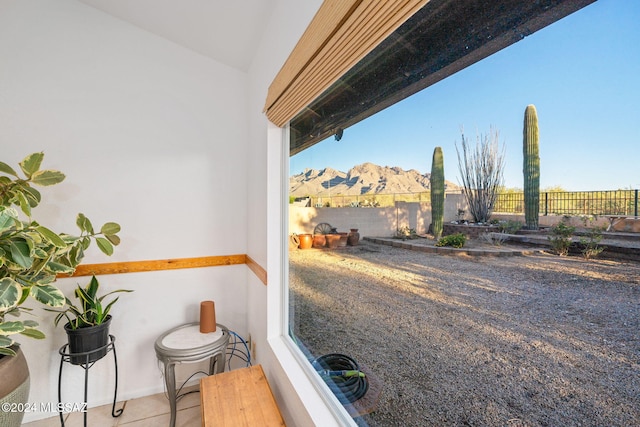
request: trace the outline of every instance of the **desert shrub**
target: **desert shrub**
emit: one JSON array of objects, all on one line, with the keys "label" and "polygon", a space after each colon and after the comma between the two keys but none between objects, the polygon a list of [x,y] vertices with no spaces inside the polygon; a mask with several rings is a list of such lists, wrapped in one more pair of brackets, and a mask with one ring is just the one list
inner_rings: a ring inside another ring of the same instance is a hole
[{"label": "desert shrub", "polygon": [[436,246],[442,247],[443,246],[450,246],[456,248],[462,248],[466,242],[466,236],[461,233],[450,234],[452,235],[443,236],[437,241]]},{"label": "desert shrub", "polygon": [[548,238],[551,243],[553,251],[560,256],[564,256],[568,254],[572,241],[572,236],[575,231],[575,227],[573,226],[567,225],[564,220],[550,228],[551,235]]},{"label": "desert shrub", "polygon": [[480,239],[495,246],[501,246],[507,239],[508,241],[508,236],[504,233],[488,233],[488,232],[481,235],[480,234]]},{"label": "desert shrub", "polygon": [[523,227],[523,223],[519,221],[511,220],[506,220],[508,221],[504,221],[500,222],[499,226],[500,232],[508,234],[515,234]]},{"label": "desert shrub", "polygon": [[393,237],[398,238],[404,240],[410,239],[414,239],[418,237],[416,230],[406,226],[400,228],[396,231],[396,235]]},{"label": "desert shrub", "polygon": [[582,253],[585,259],[590,259],[596,257],[605,249],[599,245],[603,236],[603,232],[606,227],[594,227],[589,229],[588,230],[586,236],[580,238],[580,242],[583,246]]}]

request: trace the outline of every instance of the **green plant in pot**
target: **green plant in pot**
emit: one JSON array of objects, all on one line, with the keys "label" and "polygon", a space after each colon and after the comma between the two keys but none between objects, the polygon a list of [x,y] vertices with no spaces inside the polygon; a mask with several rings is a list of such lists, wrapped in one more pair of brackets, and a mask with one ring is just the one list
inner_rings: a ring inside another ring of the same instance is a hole
[{"label": "green plant in pot", "polygon": [[[53,284],[59,275],[72,274],[83,259],[85,252],[94,240],[103,254],[112,255],[114,246],[120,241],[117,235],[121,227],[112,221],[104,224],[97,233],[88,218],[80,213],[75,221],[81,232],[77,235],[55,232],[32,218],[32,210],[42,202],[41,194],[35,186],[52,186],[65,180],[65,175],[58,170],[40,169],[45,153],[33,153],[24,158],[19,164],[20,173],[4,162],[0,163],[0,403],[10,396],[27,399],[29,386],[29,374],[24,357],[15,338],[19,336],[40,339],[45,337],[35,320],[20,318],[23,314],[28,314],[32,310],[22,305],[31,298],[49,307],[62,307],[65,302],[64,294]],[[0,426],[20,425],[22,413],[0,413]]]},{"label": "green plant in pot", "polygon": [[113,294],[123,292],[133,292],[130,290],[118,289],[98,297],[98,292],[100,285],[96,277],[92,276],[90,281],[84,288],[79,284],[75,290],[75,296],[80,303],[76,305],[66,297],[66,306],[62,309],[46,309],[58,313],[54,320],[56,327],[63,318],[67,321],[64,327],[68,337],[69,353],[73,354],[88,353],[80,356],[71,356],[70,361],[74,364],[80,364],[89,363],[100,359],[106,354],[109,341],[109,328],[111,320],[110,310],[120,297],[116,297],[106,304],[105,298]]}]

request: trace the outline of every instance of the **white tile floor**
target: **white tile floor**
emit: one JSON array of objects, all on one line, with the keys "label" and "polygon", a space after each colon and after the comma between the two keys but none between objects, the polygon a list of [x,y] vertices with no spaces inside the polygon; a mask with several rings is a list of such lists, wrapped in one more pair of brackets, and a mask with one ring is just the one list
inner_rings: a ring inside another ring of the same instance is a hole
[{"label": "white tile floor", "polygon": [[[124,411],[120,417],[115,418],[111,417],[112,404],[89,409],[87,416],[87,425],[93,427],[108,427],[115,426],[138,427],[147,427],[168,426],[170,419],[169,402],[163,393],[116,403],[116,409],[124,407]],[[194,392],[186,395],[178,400],[177,407],[176,427],[201,427],[200,396],[199,392]],[[59,415],[53,417],[23,424],[23,427],[52,427],[60,425]],[[71,413],[65,420],[65,426],[72,427],[83,427],[83,413]],[[186,391],[197,390],[197,386],[185,388]]]}]

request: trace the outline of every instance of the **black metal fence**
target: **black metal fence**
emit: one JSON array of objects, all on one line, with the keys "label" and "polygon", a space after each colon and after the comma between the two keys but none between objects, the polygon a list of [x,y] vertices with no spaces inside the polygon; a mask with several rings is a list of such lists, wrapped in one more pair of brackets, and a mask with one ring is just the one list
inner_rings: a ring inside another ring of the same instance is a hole
[{"label": "black metal fence", "polygon": [[[639,216],[639,189],[633,190],[596,191],[582,192],[540,192],[540,215],[588,215],[601,216],[606,215]],[[493,211],[495,213],[524,213],[524,193],[503,193],[498,195]]]},{"label": "black metal fence", "polygon": [[[586,191],[552,191],[540,193],[540,215],[604,215],[639,216],[640,211],[639,190]],[[308,206],[321,207],[383,207],[394,206],[396,202],[430,202],[430,196],[428,191],[419,193],[371,194],[352,196],[337,195],[309,197]],[[524,193],[514,193],[499,193],[493,211],[495,213],[505,213],[520,214],[524,213]]]},{"label": "black metal fence", "polygon": [[[632,190],[566,192],[557,191],[540,193],[540,215],[584,215],[605,216],[609,215],[632,216],[638,217],[640,212],[639,189]],[[307,206],[322,207],[383,207],[394,206],[397,201],[414,202],[430,202],[430,192],[420,192],[422,193],[386,194],[344,196],[346,195],[317,196],[309,198]],[[505,213],[522,214],[524,210],[524,194],[521,192],[499,193],[493,211],[495,213]]]},{"label": "black metal fence", "polygon": [[396,202],[430,202],[430,193],[428,192],[409,193],[375,194],[353,195],[338,195],[316,196],[310,198],[310,206],[317,207],[390,207],[394,206]]}]

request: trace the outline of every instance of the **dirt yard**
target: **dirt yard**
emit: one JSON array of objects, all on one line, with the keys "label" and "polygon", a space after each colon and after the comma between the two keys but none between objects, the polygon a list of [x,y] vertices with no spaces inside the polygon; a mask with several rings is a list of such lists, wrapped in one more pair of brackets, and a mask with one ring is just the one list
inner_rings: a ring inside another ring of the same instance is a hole
[{"label": "dirt yard", "polygon": [[375,410],[355,420],[361,425],[378,426],[640,426],[640,263],[541,254],[509,257],[481,257],[437,255],[363,242],[358,246],[332,250],[290,250],[291,305],[295,335],[317,355],[343,352],[367,368],[382,386]]}]

